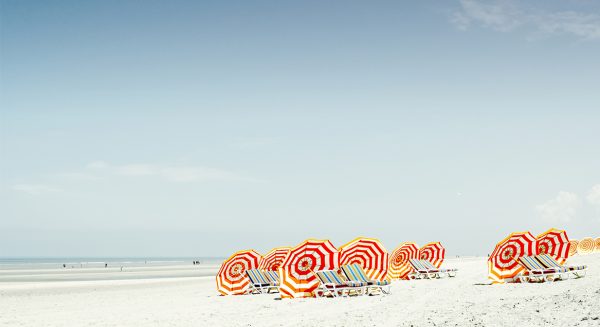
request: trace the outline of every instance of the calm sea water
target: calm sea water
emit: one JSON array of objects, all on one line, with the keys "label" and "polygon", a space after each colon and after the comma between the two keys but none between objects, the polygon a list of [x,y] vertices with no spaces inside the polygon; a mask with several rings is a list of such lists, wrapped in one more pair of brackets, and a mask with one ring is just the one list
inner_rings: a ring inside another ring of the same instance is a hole
[{"label": "calm sea water", "polygon": [[203,257],[102,257],[4,257],[0,257],[0,270],[16,270],[39,269],[46,269],[63,268],[63,266],[69,268],[102,268],[106,265],[109,267],[142,267],[147,266],[149,267],[193,264],[194,261],[198,261],[203,265],[220,264],[225,258]]}]

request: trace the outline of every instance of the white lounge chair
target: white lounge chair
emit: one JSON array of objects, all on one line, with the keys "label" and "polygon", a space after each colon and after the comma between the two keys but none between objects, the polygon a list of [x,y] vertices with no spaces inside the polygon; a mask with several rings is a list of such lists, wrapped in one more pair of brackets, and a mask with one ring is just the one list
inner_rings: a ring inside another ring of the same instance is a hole
[{"label": "white lounge chair", "polygon": [[336,271],[329,270],[315,272],[321,283],[315,291],[315,297],[323,297],[330,296],[337,297],[341,296],[344,297],[349,296],[353,293],[356,295],[363,295],[364,293],[366,284],[349,282],[342,279]]},{"label": "white lounge chair", "polygon": [[547,254],[543,254],[541,255],[537,255],[535,258],[546,268],[552,269],[553,268],[561,272],[560,273],[561,279],[568,279],[571,273],[575,278],[580,278],[585,276],[587,271],[587,265],[575,266],[568,266],[562,265],[555,260],[554,258]]},{"label": "white lounge chair", "polygon": [[523,266],[526,270],[525,273],[521,273],[516,277],[522,282],[539,282],[554,281],[560,278],[561,271],[557,269],[553,268],[546,268],[538,261],[534,257],[528,256],[523,256],[518,258],[517,262]]},{"label": "white lounge chair", "polygon": [[439,273],[440,277],[444,277],[441,275],[445,274],[449,277],[455,277],[458,270],[459,269],[453,268],[438,268],[433,265],[430,261],[424,259],[420,259],[422,260],[419,260],[425,267],[431,270],[439,270]]},{"label": "white lounge chair", "polygon": [[262,294],[269,293],[273,290],[278,291],[278,287],[273,283],[263,274],[261,270],[257,269],[251,269],[245,270],[250,280],[250,285],[248,290],[248,294]]},{"label": "white lounge chair", "polygon": [[391,282],[388,280],[381,280],[383,281],[369,279],[364,271],[360,265],[356,264],[351,264],[342,266],[341,269],[348,281],[356,283],[361,283],[366,285],[365,289],[367,294],[371,294],[371,290],[378,290],[384,294],[390,294],[391,288]]},{"label": "white lounge chair", "polygon": [[414,271],[408,274],[408,278],[412,280],[417,279],[427,279],[440,278],[440,270],[434,267],[433,269],[426,266],[418,259],[409,259],[409,264],[413,267]]}]

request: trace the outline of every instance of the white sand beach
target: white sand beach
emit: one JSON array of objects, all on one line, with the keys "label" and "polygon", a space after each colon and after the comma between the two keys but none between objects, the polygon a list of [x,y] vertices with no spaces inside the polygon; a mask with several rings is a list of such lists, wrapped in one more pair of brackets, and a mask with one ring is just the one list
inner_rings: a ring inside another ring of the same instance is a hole
[{"label": "white sand beach", "polygon": [[[43,281],[47,274],[29,277],[27,281],[6,281],[10,277],[0,277],[0,325],[5,326],[318,326],[508,326],[515,325],[538,326],[600,326],[600,254],[570,258],[571,264],[587,264],[590,268],[585,278],[541,284],[514,284],[487,286],[478,284],[486,281],[486,269],[485,258],[446,259],[445,266],[459,268],[459,273],[456,278],[436,280],[398,281],[393,284],[392,294],[387,296],[369,296],[346,298],[332,298],[280,300],[278,294],[242,296],[219,296],[216,291],[214,277],[202,274],[214,275],[218,267],[173,266],[168,269],[160,269],[161,278],[156,278],[152,269],[132,271],[136,278],[118,279],[59,281]],[[191,277],[180,272],[196,268],[199,277]]]}]

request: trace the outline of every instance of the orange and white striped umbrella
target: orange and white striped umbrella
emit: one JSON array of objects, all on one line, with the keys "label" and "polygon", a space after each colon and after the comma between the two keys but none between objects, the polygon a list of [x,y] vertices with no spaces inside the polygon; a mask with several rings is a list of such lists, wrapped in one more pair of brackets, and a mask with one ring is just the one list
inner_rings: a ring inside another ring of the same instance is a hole
[{"label": "orange and white striped umbrella", "polygon": [[370,279],[381,280],[385,278],[388,269],[389,255],[381,242],[378,239],[359,237],[340,247],[340,265],[355,264],[359,264],[365,271],[365,272]]},{"label": "orange and white striped umbrella", "polygon": [[315,272],[322,270],[333,270],[339,268],[339,260],[340,254],[336,247],[328,240],[318,240],[308,239],[292,249],[282,264],[279,269],[280,281],[280,293],[282,298],[290,298],[313,297],[313,291],[318,287],[319,282]]},{"label": "orange and white striped umbrella", "polygon": [[235,253],[223,262],[216,276],[217,290],[223,295],[234,295],[245,294],[248,288],[250,281],[245,270],[257,268],[261,258],[260,254],[253,250],[244,250]]},{"label": "orange and white striped umbrella", "polygon": [[600,237],[599,237],[595,239],[595,252],[596,252],[600,253]]},{"label": "orange and white striped umbrella", "polygon": [[524,268],[516,261],[522,256],[531,256],[537,254],[536,238],[529,232],[516,232],[511,234],[497,244],[494,250],[488,259],[488,276],[494,283],[503,283],[507,281],[513,281],[513,278],[519,274]]},{"label": "orange and white striped umbrella", "polygon": [[418,255],[419,249],[415,242],[403,242],[393,251],[390,257],[390,262],[388,272],[388,276],[393,279],[408,279],[408,275],[413,269],[409,262],[410,259],[418,259]]},{"label": "orange and white striped umbrella", "polygon": [[568,259],[569,255],[569,249],[570,245],[568,237],[566,231],[552,228],[537,236],[537,254],[547,254],[551,256],[560,263],[562,264]]},{"label": "orange and white striped umbrella", "polygon": [[569,257],[573,256],[577,254],[577,249],[579,242],[578,240],[570,239],[569,244],[570,244],[569,249]]},{"label": "orange and white striped umbrella", "polygon": [[279,248],[274,248],[267,253],[262,259],[259,264],[259,269],[273,271],[277,271],[289,253],[291,248],[289,247],[277,247]]},{"label": "orange and white striped umbrella", "polygon": [[589,254],[593,252],[595,248],[595,244],[594,240],[590,237],[588,237],[580,239],[577,248],[577,253],[581,255],[584,255]]},{"label": "orange and white striped umbrella", "polygon": [[425,245],[419,249],[419,259],[427,260],[432,263],[435,267],[439,268],[442,264],[444,260],[445,256],[445,249],[440,242],[432,242]]}]

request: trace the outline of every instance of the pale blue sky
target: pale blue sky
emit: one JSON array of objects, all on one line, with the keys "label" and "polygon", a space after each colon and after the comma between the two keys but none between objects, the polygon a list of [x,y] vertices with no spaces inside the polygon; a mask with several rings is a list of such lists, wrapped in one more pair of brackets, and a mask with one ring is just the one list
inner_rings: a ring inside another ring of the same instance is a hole
[{"label": "pale blue sky", "polygon": [[274,246],[294,245],[306,237],[329,238],[338,246],[359,235],[381,238],[390,251],[402,241],[443,241],[450,254],[487,254],[509,231],[531,230],[535,235],[551,227],[566,228],[573,239],[600,233],[600,3],[593,1],[328,1],[1,1],[0,196],[0,256],[95,256],[166,255],[223,256],[243,247],[264,252]]}]

